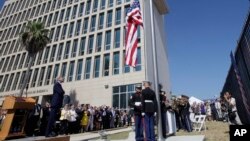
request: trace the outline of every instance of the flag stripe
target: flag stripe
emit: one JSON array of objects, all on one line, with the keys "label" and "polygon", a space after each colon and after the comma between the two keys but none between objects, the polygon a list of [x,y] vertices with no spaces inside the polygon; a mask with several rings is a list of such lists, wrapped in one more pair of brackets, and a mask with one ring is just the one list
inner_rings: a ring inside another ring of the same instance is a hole
[{"label": "flag stripe", "polygon": [[126,65],[128,65],[134,67],[136,66],[137,51],[138,39],[137,30],[138,26],[142,26],[143,24],[143,22],[140,9],[140,5],[138,0],[134,0],[132,4],[128,10],[126,17],[126,28],[125,45],[126,54],[125,57],[125,61]]}]

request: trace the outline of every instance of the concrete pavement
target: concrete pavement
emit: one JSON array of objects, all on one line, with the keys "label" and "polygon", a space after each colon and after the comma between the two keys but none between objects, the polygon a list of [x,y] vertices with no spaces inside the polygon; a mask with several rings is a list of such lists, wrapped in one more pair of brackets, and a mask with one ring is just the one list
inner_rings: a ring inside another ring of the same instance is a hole
[{"label": "concrete pavement", "polygon": [[[99,132],[85,132],[87,133],[76,134],[70,135],[70,141],[105,141],[105,139],[100,139],[100,135]],[[189,136],[172,136],[168,137],[165,141],[204,141],[205,137],[204,135],[191,135]],[[107,133],[107,136],[114,134],[120,133],[123,132],[127,132],[131,131],[129,134],[128,138],[125,140],[111,140],[114,141],[134,141],[135,134],[136,133],[132,132],[132,128],[128,127],[129,128],[123,128],[115,130],[110,130],[105,132],[106,135]],[[15,141],[34,141],[44,139],[46,138],[43,136],[39,136],[37,137],[32,137],[19,139],[15,139]]]}]

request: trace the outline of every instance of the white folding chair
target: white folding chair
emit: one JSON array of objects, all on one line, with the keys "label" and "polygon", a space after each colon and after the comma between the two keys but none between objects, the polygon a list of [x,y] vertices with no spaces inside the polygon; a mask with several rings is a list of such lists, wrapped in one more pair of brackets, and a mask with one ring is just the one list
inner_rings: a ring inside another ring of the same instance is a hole
[{"label": "white folding chair", "polygon": [[206,132],[206,124],[205,123],[206,115],[196,115],[195,117],[195,121],[193,122],[194,128],[195,131],[199,131],[200,132],[203,127],[204,127],[204,128]]}]

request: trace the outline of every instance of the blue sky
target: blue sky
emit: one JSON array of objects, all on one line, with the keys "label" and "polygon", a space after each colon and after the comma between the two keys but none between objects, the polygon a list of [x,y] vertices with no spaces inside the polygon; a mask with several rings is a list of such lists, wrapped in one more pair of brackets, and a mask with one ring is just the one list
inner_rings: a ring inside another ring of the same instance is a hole
[{"label": "blue sky", "polygon": [[[219,94],[223,86],[230,64],[230,60],[229,55],[230,51],[235,49],[239,37],[250,5],[248,0],[167,0],[170,10],[169,14],[166,17],[166,26],[168,55],[170,67],[171,87],[173,94],[185,94],[191,96],[195,96],[198,98],[204,99],[211,98]],[[0,0],[0,7],[2,7],[4,0]]]},{"label": "blue sky", "polygon": [[173,94],[184,94],[203,99],[212,98],[216,95],[219,95],[224,84],[230,64],[230,51],[235,49],[243,27],[248,11],[250,5],[248,0],[167,0],[169,5],[170,11],[166,17],[166,24],[167,44],[170,68],[171,86]]}]

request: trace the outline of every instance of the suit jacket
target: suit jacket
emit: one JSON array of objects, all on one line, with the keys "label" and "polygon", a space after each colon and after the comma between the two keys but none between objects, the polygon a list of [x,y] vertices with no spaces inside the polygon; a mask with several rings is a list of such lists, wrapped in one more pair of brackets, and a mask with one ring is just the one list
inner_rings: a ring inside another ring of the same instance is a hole
[{"label": "suit jacket", "polygon": [[53,88],[53,94],[51,104],[51,108],[60,108],[62,107],[64,94],[65,93],[60,83],[58,82],[56,82]]}]

